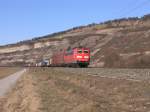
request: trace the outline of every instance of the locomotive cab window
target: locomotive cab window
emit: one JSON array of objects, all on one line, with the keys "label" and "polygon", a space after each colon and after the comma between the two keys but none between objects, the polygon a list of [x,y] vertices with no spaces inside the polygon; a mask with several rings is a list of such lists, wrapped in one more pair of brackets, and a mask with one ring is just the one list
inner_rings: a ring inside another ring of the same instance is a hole
[{"label": "locomotive cab window", "polygon": [[72,55],[73,53],[73,49],[72,51],[71,49],[67,51],[66,54],[67,55]]},{"label": "locomotive cab window", "polygon": [[82,52],[82,50],[78,50],[78,53],[81,54]]},{"label": "locomotive cab window", "polygon": [[84,53],[87,53],[85,54],[89,53],[88,50],[84,50]]}]

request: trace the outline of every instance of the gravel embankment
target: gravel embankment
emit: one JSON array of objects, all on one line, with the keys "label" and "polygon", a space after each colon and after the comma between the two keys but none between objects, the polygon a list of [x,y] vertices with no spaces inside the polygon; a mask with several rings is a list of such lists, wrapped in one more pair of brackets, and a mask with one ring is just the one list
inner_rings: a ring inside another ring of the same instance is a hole
[{"label": "gravel embankment", "polygon": [[[37,79],[39,89],[38,92],[40,96],[42,103],[43,108],[40,108],[42,112],[51,112],[49,111],[56,112],[111,112],[149,112],[150,108],[150,82],[142,80],[148,80],[145,78],[149,76],[147,74],[150,70],[128,69],[107,69],[89,68],[83,69],[85,68],[39,68],[34,70],[32,69],[32,73]],[[130,79],[131,80],[126,80],[122,78]],[[95,75],[99,75],[96,78]],[[114,76],[116,78],[110,78]]]},{"label": "gravel embankment", "polygon": [[53,68],[60,71],[61,71],[73,73],[80,74],[84,74],[94,76],[103,77],[110,78],[123,79],[135,81],[149,81],[150,79],[150,69],[112,69],[96,68]]}]

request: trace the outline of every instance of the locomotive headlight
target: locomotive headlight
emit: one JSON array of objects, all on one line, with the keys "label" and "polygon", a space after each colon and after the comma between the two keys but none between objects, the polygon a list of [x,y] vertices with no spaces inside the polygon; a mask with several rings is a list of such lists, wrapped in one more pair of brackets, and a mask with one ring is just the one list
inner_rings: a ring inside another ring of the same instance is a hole
[{"label": "locomotive headlight", "polygon": [[88,56],[84,56],[84,58],[88,59],[90,57]]},{"label": "locomotive headlight", "polygon": [[82,56],[77,56],[77,58],[82,58]]}]

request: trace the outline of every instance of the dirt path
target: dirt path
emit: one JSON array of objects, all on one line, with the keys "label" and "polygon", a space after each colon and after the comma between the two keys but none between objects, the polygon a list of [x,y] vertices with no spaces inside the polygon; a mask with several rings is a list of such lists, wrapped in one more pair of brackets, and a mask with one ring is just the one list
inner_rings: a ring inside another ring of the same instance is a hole
[{"label": "dirt path", "polygon": [[0,79],[2,79],[11,75],[12,74],[17,73],[15,72],[19,71],[23,69],[20,67],[0,67]]},{"label": "dirt path", "polygon": [[7,91],[8,93],[8,91],[12,86],[13,85],[15,84],[18,79],[19,79],[21,75],[24,75],[22,74],[26,72],[26,69],[24,69],[20,71],[15,73],[16,74],[13,74],[7,77],[0,80],[0,97],[4,96]]},{"label": "dirt path", "polygon": [[38,82],[34,79],[35,77],[31,74],[30,73],[28,70],[17,82],[16,86],[13,89],[6,97],[6,99],[2,99],[2,111],[0,111],[1,112],[41,112],[40,109],[41,102],[40,104],[40,98],[38,94],[37,87],[37,83],[40,83]]}]

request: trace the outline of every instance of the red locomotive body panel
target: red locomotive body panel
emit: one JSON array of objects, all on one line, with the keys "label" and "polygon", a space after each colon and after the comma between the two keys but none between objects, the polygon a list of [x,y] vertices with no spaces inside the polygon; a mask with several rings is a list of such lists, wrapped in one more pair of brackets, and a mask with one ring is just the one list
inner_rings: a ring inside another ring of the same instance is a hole
[{"label": "red locomotive body panel", "polygon": [[90,61],[90,49],[86,48],[72,48],[74,49],[65,50],[58,53],[55,53],[52,58],[52,64],[55,66],[71,66],[78,65],[82,67],[87,67],[89,65]]},{"label": "red locomotive body panel", "polygon": [[61,52],[55,53],[52,57],[52,62],[51,63],[55,66],[59,66],[64,63],[64,52],[62,50]]},{"label": "red locomotive body panel", "polygon": [[83,49],[77,48],[76,47],[74,56],[76,61],[81,62],[89,62],[90,60],[90,50],[86,48],[81,48]]},{"label": "red locomotive body panel", "polygon": [[64,54],[64,60],[65,64],[72,63],[74,60],[74,50],[72,49],[68,50],[66,50]]}]

